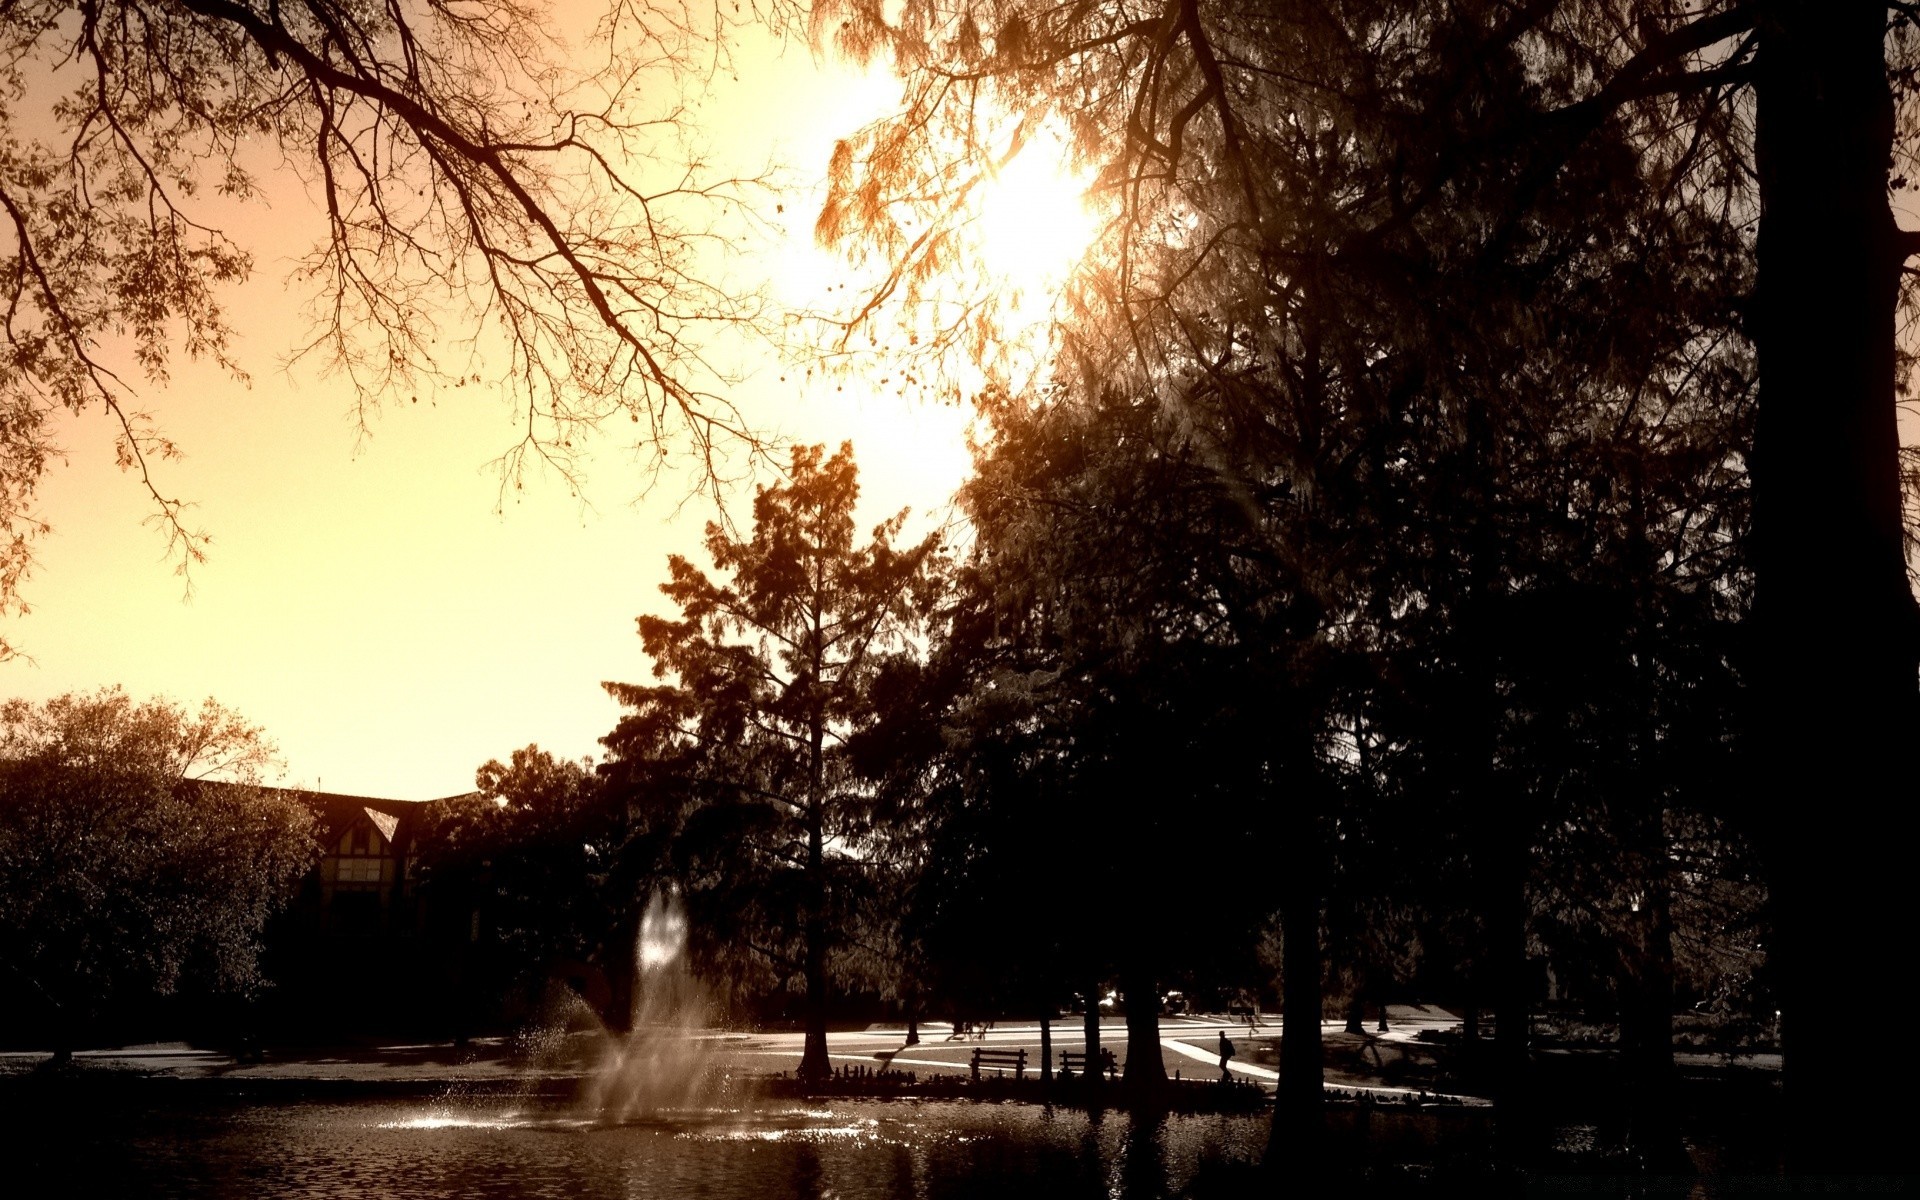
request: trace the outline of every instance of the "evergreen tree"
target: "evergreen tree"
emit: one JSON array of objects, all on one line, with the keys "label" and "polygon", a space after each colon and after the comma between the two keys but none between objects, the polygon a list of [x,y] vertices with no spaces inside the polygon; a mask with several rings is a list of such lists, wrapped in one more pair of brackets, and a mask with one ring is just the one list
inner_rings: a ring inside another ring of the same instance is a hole
[{"label": "evergreen tree", "polygon": [[912,654],[940,581],[938,533],[902,549],[895,546],[907,513],[880,522],[864,545],[855,540],[856,469],[850,443],[829,457],[821,446],[795,447],[785,481],[757,491],[751,535],[737,538],[717,523],[707,526],[707,549],[721,581],[674,554],[662,591],[679,610],[679,617],[642,616],[638,628],[660,684],[607,683],[608,691],[630,710],[606,738],[608,782],[626,802],[645,848],[680,878],[697,934],[749,947],[804,987],[806,1031],[801,1076],[820,1080],[829,1072],[825,1038],[831,965],[863,911],[858,901],[877,836],[871,792],[850,769],[847,741],[875,718],[869,689],[889,657]]}]

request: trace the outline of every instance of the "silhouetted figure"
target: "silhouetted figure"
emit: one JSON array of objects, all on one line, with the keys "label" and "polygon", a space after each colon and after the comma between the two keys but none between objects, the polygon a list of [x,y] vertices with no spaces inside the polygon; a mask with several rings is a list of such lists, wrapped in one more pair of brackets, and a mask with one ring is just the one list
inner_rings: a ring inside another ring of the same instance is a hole
[{"label": "silhouetted figure", "polygon": [[1223,1029],[1219,1034],[1219,1063],[1222,1082],[1227,1082],[1231,1078],[1228,1066],[1229,1060],[1234,1056],[1235,1052],[1233,1045]]}]

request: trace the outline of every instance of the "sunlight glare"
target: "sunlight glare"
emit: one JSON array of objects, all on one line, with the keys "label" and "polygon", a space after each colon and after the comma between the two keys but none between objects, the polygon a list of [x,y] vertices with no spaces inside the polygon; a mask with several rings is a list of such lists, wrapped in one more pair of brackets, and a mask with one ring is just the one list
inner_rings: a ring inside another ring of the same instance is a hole
[{"label": "sunlight glare", "polygon": [[1053,295],[1063,286],[1092,240],[1097,226],[1084,201],[1087,183],[1068,169],[1066,145],[1056,137],[1041,137],[1031,140],[997,175],[988,181],[980,206],[979,224],[982,261],[1017,307],[1044,296],[1044,307],[1050,307]]}]

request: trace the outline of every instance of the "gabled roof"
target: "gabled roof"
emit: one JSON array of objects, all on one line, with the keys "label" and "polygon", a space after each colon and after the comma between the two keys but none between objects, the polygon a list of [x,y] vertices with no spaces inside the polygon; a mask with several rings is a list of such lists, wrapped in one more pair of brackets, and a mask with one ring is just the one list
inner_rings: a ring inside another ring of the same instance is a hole
[{"label": "gabled roof", "polygon": [[272,789],[291,795],[314,812],[319,822],[318,834],[323,844],[331,844],[362,817],[370,819],[389,842],[397,842],[405,835],[410,835],[414,824],[427,806],[460,796],[421,801],[413,801],[295,789]]},{"label": "gabled roof", "polygon": [[[362,817],[371,820],[390,844],[411,838],[413,826],[428,805],[479,794],[471,793],[422,801],[415,801],[327,792],[298,788],[261,787],[266,791],[291,798],[308,808],[317,818],[316,834],[323,845],[332,845]],[[230,787],[235,785],[221,780],[193,780],[186,784],[192,787]]]}]

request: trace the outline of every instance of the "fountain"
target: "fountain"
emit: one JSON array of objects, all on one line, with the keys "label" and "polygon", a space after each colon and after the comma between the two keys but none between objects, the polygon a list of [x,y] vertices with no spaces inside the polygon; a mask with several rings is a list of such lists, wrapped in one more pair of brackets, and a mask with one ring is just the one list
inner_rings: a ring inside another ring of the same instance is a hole
[{"label": "fountain", "polygon": [[664,889],[648,897],[635,941],[631,1029],[610,1031],[587,998],[557,984],[550,996],[552,1022],[534,1044],[553,1082],[582,1080],[570,1103],[556,1110],[532,1073],[514,1106],[502,1112],[498,1094],[450,1095],[428,1109],[379,1095],[333,1103],[261,1104],[251,1097],[172,1113],[136,1104],[125,1121],[82,1124],[95,1143],[79,1160],[60,1159],[63,1184],[80,1177],[100,1192],[181,1164],[177,1129],[202,1130],[212,1178],[234,1185],[209,1195],[331,1197],[343,1172],[376,1171],[379,1178],[427,1178],[449,1193],[552,1195],[756,1195],[883,1200],[965,1194],[1068,1194],[1104,1179],[1112,1195],[1145,1199],[1185,1192],[1203,1170],[1232,1172],[1257,1159],[1268,1138],[1264,1118],[1154,1116],[1136,1132],[1128,1113],[1105,1117],[1070,1109],[946,1100],[907,1104],[859,1098],[797,1104],[764,1097],[742,1076],[729,1078],[726,1055],[704,1021],[712,1009],[687,960],[688,918],[678,893]]},{"label": "fountain", "polygon": [[727,1081],[713,1065],[705,1028],[708,1006],[706,994],[689,969],[687,950],[688,919],[677,890],[656,888],[645,907],[636,936],[631,1024],[625,1036],[606,1033],[600,1058],[580,1097],[585,1112],[605,1124],[659,1120],[712,1111]]}]

